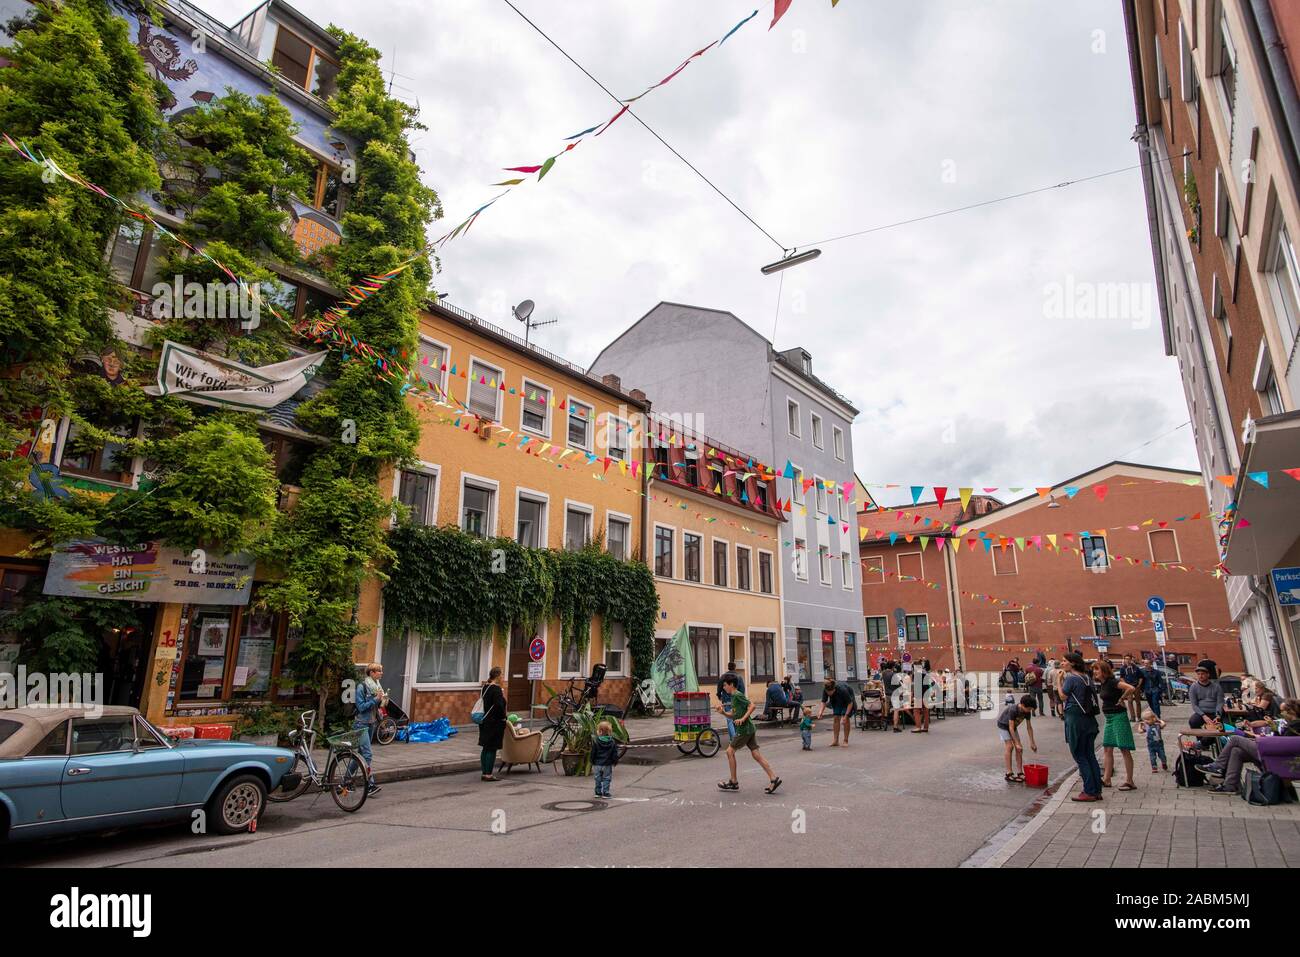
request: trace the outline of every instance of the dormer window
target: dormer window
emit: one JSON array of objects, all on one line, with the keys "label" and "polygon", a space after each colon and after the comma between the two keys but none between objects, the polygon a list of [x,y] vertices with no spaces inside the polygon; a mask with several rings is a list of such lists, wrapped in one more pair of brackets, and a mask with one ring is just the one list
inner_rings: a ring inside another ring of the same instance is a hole
[{"label": "dormer window", "polygon": [[271,61],[284,77],[304,89],[323,99],[327,99],[336,92],[336,81],[339,67],[336,62],[306,41],[282,25],[278,25],[274,49]]}]

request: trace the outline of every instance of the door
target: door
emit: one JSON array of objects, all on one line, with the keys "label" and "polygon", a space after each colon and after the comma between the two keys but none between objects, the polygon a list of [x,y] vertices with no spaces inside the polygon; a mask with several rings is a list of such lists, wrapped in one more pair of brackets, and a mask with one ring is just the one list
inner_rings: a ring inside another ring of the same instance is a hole
[{"label": "door", "polygon": [[[177,751],[164,745],[138,726],[134,714],[117,714],[91,718],[73,718],[70,755],[64,774],[61,794],[64,816],[69,819],[112,816],[175,806],[179,792],[185,762]],[[141,747],[133,750],[138,735]]]},{"label": "door", "polygon": [[836,676],[835,664],[834,631],[830,630],[823,630],[821,634],[822,641],[823,673],[823,678]]},{"label": "door", "polygon": [[399,704],[402,710],[409,715],[409,703],[406,696],[408,659],[408,632],[404,629],[397,636],[385,631],[381,653],[381,661],[384,671],[383,683],[391,699]]},{"label": "door", "polygon": [[528,679],[528,667],[531,660],[529,653],[529,646],[534,636],[527,632],[520,624],[514,624],[512,628],[507,665],[507,705],[509,710],[524,715],[531,716],[532,692],[532,681]]},{"label": "door", "polygon": [[67,757],[67,721],[63,721],[50,730],[42,741],[17,760],[0,761],[0,789],[13,803],[16,812],[11,824],[15,828],[28,828],[38,832],[43,825],[55,824],[63,819],[60,794]]}]

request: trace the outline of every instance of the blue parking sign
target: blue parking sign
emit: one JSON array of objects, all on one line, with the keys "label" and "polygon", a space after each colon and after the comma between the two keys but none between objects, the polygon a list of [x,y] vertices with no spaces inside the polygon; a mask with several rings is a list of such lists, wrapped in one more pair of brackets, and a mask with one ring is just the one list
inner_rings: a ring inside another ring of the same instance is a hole
[{"label": "blue parking sign", "polygon": [[1294,567],[1287,568],[1274,568],[1271,573],[1274,586],[1280,605],[1287,606],[1295,606],[1300,605],[1300,568]]}]

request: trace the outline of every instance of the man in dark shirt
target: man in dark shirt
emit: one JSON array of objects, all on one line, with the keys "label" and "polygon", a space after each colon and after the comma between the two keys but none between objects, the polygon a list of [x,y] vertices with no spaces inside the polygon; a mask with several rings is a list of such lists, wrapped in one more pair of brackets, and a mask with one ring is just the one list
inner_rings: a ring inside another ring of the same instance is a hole
[{"label": "man in dark shirt", "polygon": [[884,694],[885,703],[884,708],[884,716],[888,718],[892,710],[892,697],[895,687],[897,672],[892,659],[885,662],[881,671],[881,678]]},{"label": "man in dark shirt", "polygon": [[1138,690],[1136,694],[1127,700],[1128,718],[1135,723],[1140,723],[1141,717],[1141,702],[1145,694],[1143,669],[1136,663],[1135,657],[1131,654],[1125,654],[1124,663],[1118,671],[1120,679]]},{"label": "man in dark shirt", "polygon": [[833,716],[833,741],[831,747],[840,746],[839,740],[841,727],[843,725],[844,746],[847,746],[851,727],[851,716],[855,706],[854,694],[852,688],[828,676],[825,680],[821,706],[817,719],[824,716],[827,704],[831,704]]}]

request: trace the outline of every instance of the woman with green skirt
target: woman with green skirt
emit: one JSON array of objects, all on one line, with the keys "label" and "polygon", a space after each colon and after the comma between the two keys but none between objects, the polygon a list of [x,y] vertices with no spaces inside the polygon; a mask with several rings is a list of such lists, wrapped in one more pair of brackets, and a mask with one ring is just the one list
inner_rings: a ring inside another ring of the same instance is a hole
[{"label": "woman with green skirt", "polygon": [[1135,744],[1125,702],[1136,695],[1136,689],[1115,675],[1113,668],[1108,661],[1102,659],[1093,663],[1093,673],[1102,707],[1102,713],[1105,720],[1102,743],[1104,752],[1102,780],[1103,787],[1110,787],[1114,768],[1114,751],[1119,748],[1123,757],[1126,781],[1116,790],[1125,791],[1135,790],[1133,753]]}]

